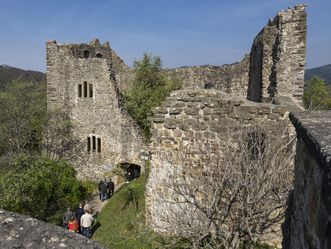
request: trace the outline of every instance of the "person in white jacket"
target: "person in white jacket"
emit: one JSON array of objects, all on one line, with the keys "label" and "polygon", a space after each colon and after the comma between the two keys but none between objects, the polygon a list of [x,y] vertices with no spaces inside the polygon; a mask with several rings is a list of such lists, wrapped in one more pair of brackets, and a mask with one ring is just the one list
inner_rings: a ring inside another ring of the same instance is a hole
[{"label": "person in white jacket", "polygon": [[82,235],[88,238],[91,238],[91,230],[94,219],[92,215],[90,210],[86,210],[86,212],[85,214],[81,216],[80,224],[82,233]]}]

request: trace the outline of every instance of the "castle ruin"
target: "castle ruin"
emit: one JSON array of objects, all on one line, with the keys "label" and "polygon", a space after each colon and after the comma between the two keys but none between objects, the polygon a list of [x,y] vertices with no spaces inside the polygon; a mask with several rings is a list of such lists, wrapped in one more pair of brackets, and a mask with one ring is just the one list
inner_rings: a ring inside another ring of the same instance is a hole
[{"label": "castle ruin", "polygon": [[[169,164],[179,164],[173,160],[180,158],[183,147],[190,156],[179,162],[186,167],[184,171],[193,173],[198,178],[203,171],[200,165],[212,165],[213,159],[226,155],[228,148],[225,143],[236,138],[225,129],[225,124],[231,124],[239,129],[256,124],[264,123],[270,132],[281,137],[280,130],[274,130],[276,123],[287,127],[289,111],[301,110],[300,101],[303,93],[306,37],[306,20],[305,5],[298,5],[281,12],[264,27],[254,40],[250,54],[245,56],[241,62],[222,66],[205,66],[185,67],[164,70],[167,74],[181,76],[184,83],[183,89],[172,93],[155,112],[152,122],[153,136],[149,148],[152,153],[151,170],[146,190],[146,209],[149,225],[157,232],[175,233],[174,223],[167,218],[168,212],[176,211],[176,205],[164,204],[163,199],[173,198],[173,193],[167,188]],[[140,150],[147,147],[135,123],[123,108],[119,92],[130,77],[131,71],[106,43],[102,45],[96,40],[88,44],[59,44],[54,41],[47,42],[47,97],[48,111],[59,107],[68,114],[74,126],[74,134],[86,142],[85,151],[87,158],[87,166],[75,165],[80,175],[95,178],[110,170],[113,165],[128,163],[140,165],[139,154]],[[212,150],[205,150],[210,145]],[[169,154],[174,157],[169,159]]]},{"label": "castle ruin", "polygon": [[47,106],[48,110],[60,109],[67,113],[74,127],[73,134],[85,142],[85,148],[82,155],[86,160],[85,164],[73,165],[75,166],[79,176],[94,179],[102,177],[105,172],[109,172],[116,164],[125,164],[140,165],[139,152],[146,147],[138,127],[132,119],[125,111],[119,94],[118,85],[122,73],[127,70],[127,66],[123,62],[110,47],[108,43],[100,44],[98,40],[94,40],[89,44],[59,44],[55,41],[50,41],[46,43],[47,59]]}]

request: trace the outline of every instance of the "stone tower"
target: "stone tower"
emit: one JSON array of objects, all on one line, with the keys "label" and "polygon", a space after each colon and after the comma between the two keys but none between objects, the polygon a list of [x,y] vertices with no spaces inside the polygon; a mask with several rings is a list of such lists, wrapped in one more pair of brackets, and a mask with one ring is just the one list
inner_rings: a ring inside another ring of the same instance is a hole
[{"label": "stone tower", "polygon": [[276,97],[289,97],[298,102],[301,102],[301,98],[303,94],[304,82],[305,59],[306,45],[306,13],[305,11],[306,5],[301,4],[284,11],[279,11],[274,19],[270,19],[268,23],[255,38],[251,49],[250,60],[248,94],[247,95],[248,99],[257,102],[269,102]]},{"label": "stone tower", "polygon": [[118,81],[121,77],[121,73],[128,69],[128,68],[109,46],[109,43],[100,44],[99,40],[96,39],[88,44],[59,44],[55,41],[50,41],[46,43],[47,58],[47,108],[50,110],[59,108],[68,114],[74,127],[74,134],[82,140],[85,144],[84,153],[87,159],[85,165],[74,165],[79,175],[88,177],[94,179],[102,176],[104,172],[109,171],[115,164],[140,164],[139,155],[140,150],[144,147],[144,143],[139,131],[133,120],[127,114],[123,108],[118,89]]}]

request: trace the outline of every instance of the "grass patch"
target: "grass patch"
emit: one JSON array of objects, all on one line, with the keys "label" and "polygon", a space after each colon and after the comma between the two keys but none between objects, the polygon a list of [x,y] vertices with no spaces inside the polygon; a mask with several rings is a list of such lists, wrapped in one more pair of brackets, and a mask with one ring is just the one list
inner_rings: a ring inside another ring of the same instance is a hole
[{"label": "grass patch", "polygon": [[[141,249],[164,248],[172,248],[176,249],[183,248],[188,248],[189,242],[184,239],[169,238],[158,235],[145,227],[145,195],[146,176],[141,176],[141,177],[121,187],[113,196],[97,216],[96,221],[93,228],[94,232],[92,239],[104,246],[113,249]],[[270,249],[271,247],[264,245],[258,245],[253,248],[256,249]],[[243,243],[241,248],[251,248],[244,244]],[[175,240],[177,243],[171,245]]]},{"label": "grass patch", "polygon": [[95,224],[96,231],[93,235],[93,239],[100,243],[100,244],[110,248],[123,249],[131,248],[132,249],[143,249],[156,248],[152,244],[151,238],[155,236],[152,232],[144,229],[145,220],[144,216],[145,208],[145,193],[146,177],[142,175],[141,177],[123,186],[117,191],[98,215]]}]

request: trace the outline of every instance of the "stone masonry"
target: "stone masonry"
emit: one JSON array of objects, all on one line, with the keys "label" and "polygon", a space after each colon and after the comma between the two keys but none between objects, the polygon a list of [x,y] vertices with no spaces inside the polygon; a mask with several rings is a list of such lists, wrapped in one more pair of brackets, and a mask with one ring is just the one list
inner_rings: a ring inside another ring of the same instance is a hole
[{"label": "stone masonry", "polygon": [[[172,93],[161,106],[155,109],[155,114],[152,120],[152,141],[149,148],[152,153],[151,168],[146,189],[146,212],[148,224],[157,232],[174,234],[177,220],[169,220],[169,214],[176,210],[176,204],[164,200],[177,200],[167,185],[170,180],[169,169],[173,166],[177,166],[185,172],[190,172],[197,177],[213,166],[216,160],[230,152],[229,141],[236,141],[235,133],[229,131],[229,127],[239,130],[257,124],[263,124],[267,132],[283,138],[280,127],[286,128],[288,124],[288,110],[300,109],[300,98],[302,94],[305,59],[306,19],[305,5],[299,5],[286,11],[279,12],[255,38],[250,55],[245,57],[241,62],[228,65],[187,67],[165,70],[170,75],[180,76],[184,83],[183,90]],[[47,96],[48,110],[59,108],[67,112],[74,126],[74,133],[84,141],[86,146],[87,165],[75,165],[79,174],[91,178],[99,177],[117,163],[130,163],[139,164],[139,152],[145,145],[138,128],[123,108],[119,91],[124,88],[130,77],[131,71],[106,43],[101,45],[97,39],[88,44],[58,44],[54,41],[47,42]],[[183,218],[193,218],[187,214],[183,214]],[[186,155],[182,158],[183,150]]]},{"label": "stone masonry", "polygon": [[78,248],[83,249],[100,249],[104,248],[93,241],[76,233],[66,230],[60,227],[37,220],[28,216],[2,210],[0,210],[0,248],[5,249],[15,249],[19,248],[26,249],[56,249],[61,248],[74,249]]},{"label": "stone masonry", "polygon": [[300,103],[303,92],[306,44],[306,14],[305,9],[306,5],[301,4],[287,10],[278,12],[275,18],[269,20],[267,24],[259,33],[254,40],[251,48],[250,55],[246,55],[241,62],[227,65],[217,66],[212,65],[184,67],[165,70],[171,75],[175,75],[180,76],[183,80],[183,89],[205,89],[210,88],[220,90],[228,93],[233,96],[247,96],[248,99],[257,102],[270,102],[274,101],[279,102],[280,97],[291,97],[295,101]]},{"label": "stone masonry", "polygon": [[180,77],[183,81],[183,89],[215,89],[223,91],[233,96],[247,96],[248,79],[249,69],[249,56],[247,55],[240,61],[242,62],[218,66],[207,65],[203,66],[182,67],[178,68],[165,70],[170,75],[175,75]]},{"label": "stone masonry", "polygon": [[[178,73],[184,80],[184,90],[174,92],[155,112],[152,122],[153,135],[150,149],[153,153],[150,176],[147,184],[146,195],[147,220],[155,231],[163,233],[176,233],[176,221],[170,218],[171,214],[179,210],[174,203],[177,197],[169,188],[169,180],[172,176],[171,168],[175,166],[185,172],[189,172],[199,179],[199,174],[203,174],[205,167],[215,164],[216,159],[230,153],[229,141],[236,141],[237,137],[234,133],[229,132],[229,127],[240,130],[255,124],[261,124],[275,136],[282,136],[282,132],[288,124],[288,110],[302,110],[298,99],[302,94],[305,53],[306,20],[305,5],[299,5],[285,11],[279,12],[274,20],[270,20],[268,24],[255,38],[250,56],[246,57],[241,63],[227,66],[217,67],[209,66],[177,68],[172,71]],[[284,129],[275,129],[277,123]],[[291,134],[287,134],[283,139],[288,139]],[[212,88],[207,91],[200,88]],[[207,150],[206,144],[212,147]],[[223,90],[224,92],[218,91],[214,88]],[[186,154],[183,158],[183,150]]]},{"label": "stone masonry", "polygon": [[[171,178],[176,177],[172,172],[173,168],[180,169],[181,174],[192,174],[195,182],[199,180],[199,175],[208,172],[208,167],[211,167],[231,151],[230,141],[236,141],[238,138],[235,132],[257,124],[264,126],[267,133],[281,137],[288,126],[288,114],[284,106],[262,103],[255,103],[239,97],[233,97],[221,91],[198,89],[194,90],[182,90],[174,92],[163,103],[161,107],[156,108],[152,124],[154,132],[151,144],[151,150],[153,154],[151,162],[151,169],[146,190],[147,221],[154,230],[161,233],[172,234],[177,232],[175,228],[181,226],[175,222],[181,222],[171,216],[178,211],[176,200],[178,196],[172,191],[173,186],[169,186]],[[188,218],[189,211],[179,216]],[[283,139],[288,139],[288,134]],[[203,188],[203,182],[200,187]]]},{"label": "stone masonry", "polygon": [[288,10],[279,12],[274,19],[270,19],[268,23],[255,38],[251,50],[250,57],[249,80],[248,92],[247,96],[249,100],[260,102],[269,102],[278,96],[292,96],[296,101],[301,102],[301,98],[303,94],[304,82],[305,55],[306,45],[306,18],[305,5],[298,5],[293,8],[289,8]]},{"label": "stone masonry", "polygon": [[290,118],[296,129],[297,135],[297,142],[295,168],[295,173],[294,190],[289,199],[286,221],[283,227],[283,233],[284,237],[283,244],[283,248],[288,249],[326,249],[331,248],[331,111],[323,112],[302,112],[290,114]]},{"label": "stone masonry", "polygon": [[100,44],[98,40],[94,40],[89,44],[57,44],[56,41],[50,41],[46,43],[47,57],[47,110],[60,109],[67,113],[74,126],[74,134],[82,140],[85,144],[85,148],[82,156],[86,158],[86,165],[75,165],[79,176],[83,176],[94,179],[100,177],[106,172],[110,170],[115,164],[126,163],[140,164],[139,155],[140,150],[145,146],[140,132],[135,123],[123,108],[118,88],[118,82],[127,67],[123,62],[110,47],[108,43]]}]

